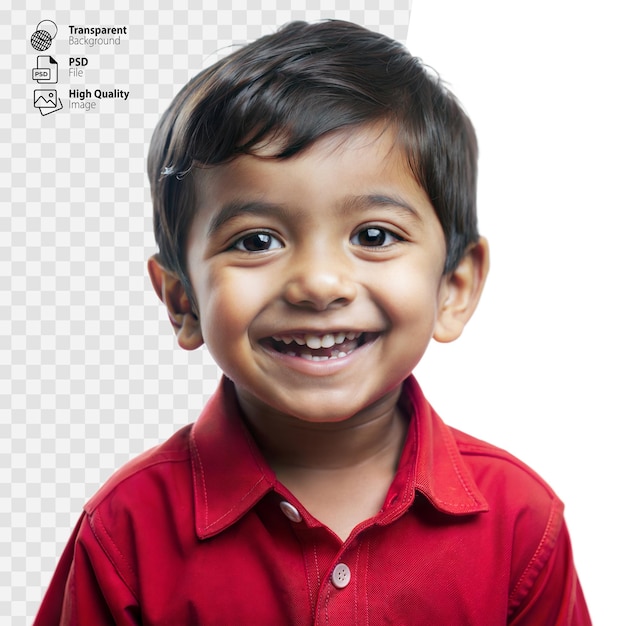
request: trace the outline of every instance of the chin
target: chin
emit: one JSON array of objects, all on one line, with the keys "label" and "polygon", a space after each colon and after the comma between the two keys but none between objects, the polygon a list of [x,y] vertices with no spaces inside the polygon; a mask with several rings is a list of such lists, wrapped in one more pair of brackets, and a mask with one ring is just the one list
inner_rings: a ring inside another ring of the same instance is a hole
[{"label": "chin", "polygon": [[[305,422],[320,424],[329,424],[345,422],[359,415],[363,415],[371,410],[375,412],[385,404],[385,399],[390,397],[390,393],[383,393],[379,396],[360,398],[355,397],[355,393],[343,393],[333,394],[319,390],[312,390],[311,393],[303,394],[300,401],[295,405],[293,396],[288,403],[279,403],[276,410],[295,419]],[[390,400],[395,404],[395,399]]]},{"label": "chin", "polygon": [[312,423],[335,423],[348,420],[361,411],[363,407],[354,405],[347,407],[345,402],[336,404],[326,401],[317,394],[316,399],[305,402],[298,406],[291,404],[285,404],[279,403],[275,408],[276,411],[297,420]]}]

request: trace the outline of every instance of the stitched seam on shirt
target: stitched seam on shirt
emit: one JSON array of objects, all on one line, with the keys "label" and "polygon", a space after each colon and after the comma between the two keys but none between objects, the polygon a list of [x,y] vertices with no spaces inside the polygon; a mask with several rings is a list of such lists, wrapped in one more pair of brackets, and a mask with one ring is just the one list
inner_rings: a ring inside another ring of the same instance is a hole
[{"label": "stitched seam on shirt", "polygon": [[[193,455],[197,458],[198,468],[198,472],[200,473],[202,482],[202,489],[204,496],[204,507],[205,517],[204,521],[205,525],[205,530],[209,527],[208,520],[208,497],[201,458],[197,446],[194,432],[192,428],[190,435],[190,439]],[[192,471],[193,476],[194,486],[197,490],[198,487],[197,482],[196,471]]]},{"label": "stitched seam on shirt", "polygon": [[369,548],[370,544],[369,540],[366,539],[359,543],[357,551],[355,566],[354,595],[354,614],[355,624],[357,623],[358,617],[358,610],[359,590],[356,578],[360,576],[361,549],[365,543],[366,549],[364,571],[362,576],[363,580],[363,598],[366,626],[370,625],[369,624],[368,595],[367,594],[367,577],[369,558]]},{"label": "stitched seam on shirt", "polygon": [[318,590],[321,586],[321,579],[319,565],[317,554],[316,544],[315,543],[313,547],[314,555],[314,559],[316,571]]},{"label": "stitched seam on shirt", "polygon": [[554,497],[554,493],[550,486],[544,481],[542,477],[537,474],[521,460],[503,450],[496,448],[488,448],[476,445],[466,444],[459,444],[459,450],[462,455],[469,455],[485,457],[496,459],[514,466],[530,477],[538,484],[542,486],[550,496]]},{"label": "stitched seam on shirt", "polygon": [[[305,570],[307,578],[307,586],[308,588],[311,612],[314,616],[316,608],[315,603],[315,598],[313,594],[313,584],[311,578],[311,574],[306,553],[306,551],[302,542],[300,542]],[[317,565],[315,551],[315,544],[313,544],[313,549],[315,557],[315,563],[317,569]],[[318,585],[316,595],[319,591],[319,583]],[[319,582],[319,573],[317,573],[318,580]]]},{"label": "stitched seam on shirt", "polygon": [[[553,504],[544,532],[535,552],[521,575],[517,583],[509,596],[509,605],[512,601],[522,585],[525,581],[524,579],[539,559],[551,530],[554,525],[555,519],[558,512]],[[516,604],[510,607],[510,609],[516,609],[521,605],[522,599],[520,599]],[[532,589],[532,584],[528,587]]]},{"label": "stitched seam on shirt", "polygon": [[127,481],[133,479],[137,474],[142,473],[155,466],[165,464],[187,462],[190,460],[185,452],[182,457],[175,457],[155,458],[148,463],[139,465],[130,473],[122,478],[117,480],[109,487],[106,482],[102,489],[95,494],[87,503],[84,508],[88,515],[92,515],[104,501],[112,497],[112,494],[123,484]]},{"label": "stitched seam on shirt", "polygon": [[[469,510],[471,512],[475,511],[475,506],[481,504],[478,501],[474,500],[475,504],[464,504],[462,505],[457,502],[451,502],[436,495],[436,499],[429,497],[429,489],[423,485],[417,484],[416,488],[421,491],[432,504],[436,507],[440,504],[449,506],[457,511]],[[443,511],[452,514],[455,512]],[[471,492],[467,493],[473,498]]]},{"label": "stitched seam on shirt", "polygon": [[247,493],[242,496],[238,502],[216,520],[210,524],[205,527],[205,531],[216,525],[223,519],[226,517],[242,503],[256,488],[264,479],[262,476],[249,490]]},{"label": "stitched seam on shirt", "polygon": [[[413,467],[413,472],[412,479],[405,482],[404,488],[404,492],[402,498],[402,502],[403,504],[407,503],[414,494],[417,481],[415,473],[417,471]],[[417,458],[417,451],[418,445],[415,439],[413,439],[411,444],[412,446],[411,454],[413,458]],[[390,517],[395,518],[395,512],[390,513]]]},{"label": "stitched seam on shirt", "polygon": [[[205,504],[205,522],[204,531],[207,531],[218,524],[234,510],[249,496],[264,479],[263,476],[242,496],[238,502],[216,520],[209,524],[208,521],[208,494],[204,477],[204,473],[202,470],[202,464],[199,452],[195,441],[195,437],[192,430],[191,436],[193,445],[193,453],[197,458],[202,481],[202,486]],[[195,471],[194,473],[194,483],[196,483]]]},{"label": "stitched seam on shirt", "polygon": [[367,584],[368,580],[368,571],[370,559],[370,543],[371,542],[367,541],[367,548],[365,565],[364,580],[364,592],[365,610],[366,626],[369,626],[369,600]]},{"label": "stitched seam on shirt", "polygon": [[[201,457],[199,452],[194,431],[192,428],[190,435],[190,442],[193,449],[193,455],[197,458],[198,466],[198,470],[201,475],[202,485],[202,489],[204,496],[205,509],[204,522],[204,532],[205,532],[217,525],[243,502],[256,488],[265,478],[262,469],[257,460],[253,455],[256,464],[262,475],[256,483],[250,488],[248,492],[241,497],[239,501],[226,512],[210,524],[208,520],[208,495]],[[194,470],[193,475],[194,485],[197,486],[196,472]],[[251,442],[247,441],[249,448],[251,448]]]},{"label": "stitched seam on shirt", "polygon": [[126,579],[107,548],[105,546],[96,529],[96,521],[104,532],[120,559],[136,579],[137,575],[133,567],[116,544],[101,519],[98,511],[95,511],[89,518],[90,527],[99,544],[122,581],[137,600],[138,600],[137,594],[133,589],[131,585]]},{"label": "stitched seam on shirt", "polygon": [[421,484],[415,479],[412,487],[407,483],[407,491],[417,488],[419,490],[431,500],[432,504],[437,507],[439,504],[447,506],[458,511],[473,511],[476,506],[482,504],[475,496],[464,479],[457,461],[456,454],[461,452],[456,445],[456,441],[450,431],[444,429],[442,436],[445,446],[454,469],[455,473],[467,495],[472,499],[473,504],[461,504],[457,501],[451,502],[436,495],[436,500],[433,501],[427,494],[433,492],[428,486]]},{"label": "stitched seam on shirt", "polygon": [[[455,454],[454,453],[459,449],[452,446],[452,442],[450,441],[451,435],[447,432],[445,432],[444,440],[446,448],[448,452],[457,476],[463,487],[467,495],[471,497],[476,506],[479,502],[469,488],[459,468]],[[465,509],[473,507],[466,505],[460,507],[456,504],[447,502],[441,500],[442,503]]]},{"label": "stitched seam on shirt", "polygon": [[359,559],[362,545],[361,541],[358,547],[356,556],[354,572],[355,576],[354,585],[354,613],[355,623],[356,623],[358,612],[358,588],[356,578],[359,573]]},{"label": "stitched seam on shirt", "polygon": [[329,587],[327,591],[325,606],[325,613],[326,623],[330,625],[329,610],[328,610],[330,599],[331,593],[330,586]]}]

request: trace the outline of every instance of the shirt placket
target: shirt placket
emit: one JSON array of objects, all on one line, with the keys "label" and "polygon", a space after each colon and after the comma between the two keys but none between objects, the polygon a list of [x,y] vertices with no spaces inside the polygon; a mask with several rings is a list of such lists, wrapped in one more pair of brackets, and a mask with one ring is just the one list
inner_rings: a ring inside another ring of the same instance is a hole
[{"label": "shirt placket", "polygon": [[288,501],[282,501],[280,505],[281,510],[290,522],[302,548],[309,592],[309,597],[314,625],[341,624],[368,624],[367,615],[368,596],[367,581],[369,554],[369,542],[366,528],[354,535],[346,542],[342,543],[335,534],[315,520],[310,520],[307,511],[301,511]]}]

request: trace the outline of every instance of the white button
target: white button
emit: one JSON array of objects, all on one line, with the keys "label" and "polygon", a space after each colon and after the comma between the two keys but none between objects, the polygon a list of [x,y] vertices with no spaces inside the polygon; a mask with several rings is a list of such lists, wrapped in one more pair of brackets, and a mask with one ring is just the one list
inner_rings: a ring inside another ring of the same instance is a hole
[{"label": "white button", "polygon": [[295,523],[298,523],[302,521],[302,517],[298,510],[293,505],[286,501],[281,501],[279,505],[284,515],[291,521]]},{"label": "white button", "polygon": [[335,587],[339,589],[345,588],[350,582],[351,574],[349,567],[342,563],[338,563],[335,567],[332,574],[332,582]]}]

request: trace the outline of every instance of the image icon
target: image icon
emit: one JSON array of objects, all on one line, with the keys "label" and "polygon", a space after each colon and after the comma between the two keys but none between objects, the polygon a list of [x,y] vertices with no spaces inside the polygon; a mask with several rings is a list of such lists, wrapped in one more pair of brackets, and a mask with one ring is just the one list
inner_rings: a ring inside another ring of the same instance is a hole
[{"label": "image icon", "polygon": [[37,67],[32,69],[32,79],[41,84],[54,84],[58,82],[58,65],[56,61],[52,56],[44,55],[37,56]]},{"label": "image icon", "polygon": [[44,51],[50,48],[52,41],[56,36],[58,29],[57,25],[52,20],[42,20],[37,26],[35,31],[31,37],[31,44],[34,49],[38,51]]},{"label": "image icon", "polygon": [[60,98],[57,95],[57,91],[53,89],[48,90],[44,89],[36,89],[34,92],[34,107],[38,109],[42,116],[50,114],[63,108]]}]

